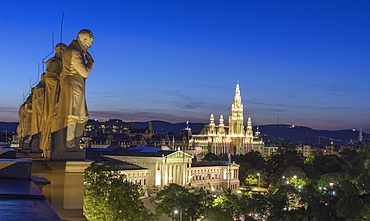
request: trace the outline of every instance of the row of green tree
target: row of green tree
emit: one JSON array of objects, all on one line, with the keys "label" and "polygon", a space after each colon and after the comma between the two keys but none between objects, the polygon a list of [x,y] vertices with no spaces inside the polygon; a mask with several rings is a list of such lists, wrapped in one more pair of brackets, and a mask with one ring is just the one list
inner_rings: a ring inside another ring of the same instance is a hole
[{"label": "row of green tree", "polygon": [[[296,151],[296,146],[287,142],[279,143],[278,149],[275,154],[267,158],[263,158],[258,152],[251,152],[245,155],[237,156],[234,160],[240,164],[240,175],[241,183],[247,186],[259,185],[269,188],[269,193],[264,196],[265,199],[277,198],[274,195],[283,197],[278,200],[285,203],[278,206],[271,200],[264,206],[267,208],[268,220],[370,220],[370,145],[364,145],[360,152],[348,149],[341,152],[340,156],[334,155],[323,155],[323,152],[319,150],[315,151],[307,157],[304,157]],[[289,207],[285,207],[288,203]]]},{"label": "row of green tree", "polygon": [[[240,175],[241,183],[245,186],[242,194],[236,194],[228,190],[216,197],[215,193],[204,189],[194,189],[172,184],[165,187],[156,194],[155,213],[148,211],[139,198],[143,195],[140,186],[129,182],[117,169],[95,164],[86,170],[85,177],[85,197],[84,212],[86,217],[90,220],[155,220],[163,214],[175,220],[194,220],[225,221],[240,217],[245,220],[301,220],[305,221],[356,220],[370,220],[370,145],[365,145],[361,152],[346,150],[342,152],[341,156],[331,155],[323,155],[321,151],[316,151],[306,158],[297,153],[295,145],[286,142],[279,144],[276,154],[264,159],[258,152],[251,152],[245,155],[236,156],[233,160],[240,165]],[[264,194],[252,193],[250,186],[262,186],[268,188],[268,192]]]}]

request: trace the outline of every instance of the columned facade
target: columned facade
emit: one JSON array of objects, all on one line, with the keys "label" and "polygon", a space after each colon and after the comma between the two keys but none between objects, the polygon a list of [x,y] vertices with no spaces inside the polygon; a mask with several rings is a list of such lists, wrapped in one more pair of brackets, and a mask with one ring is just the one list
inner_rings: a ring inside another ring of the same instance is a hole
[{"label": "columned facade", "polygon": [[171,183],[175,183],[181,185],[188,185],[191,180],[191,170],[192,156],[183,152],[179,150],[170,154],[157,157],[153,156],[148,157],[140,156],[111,156],[107,155],[108,157],[129,163],[134,164],[147,169],[148,173],[147,183],[147,187],[148,193],[154,193],[162,187]]}]

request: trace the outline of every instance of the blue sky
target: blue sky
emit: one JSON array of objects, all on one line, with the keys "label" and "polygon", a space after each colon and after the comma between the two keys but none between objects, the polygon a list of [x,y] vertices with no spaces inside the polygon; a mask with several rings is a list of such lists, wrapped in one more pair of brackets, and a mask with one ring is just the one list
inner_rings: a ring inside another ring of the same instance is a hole
[{"label": "blue sky", "polygon": [[17,1],[1,1],[0,16],[0,74],[1,78],[0,97],[0,121],[18,121],[17,113],[24,96],[30,91],[30,85],[36,83],[43,69],[42,59],[52,51],[53,46],[52,35],[54,35],[54,45],[60,41],[62,12],[64,16],[62,42],[68,44],[74,39],[80,29],[87,28],[92,30],[96,39],[90,51],[95,61],[95,66],[87,80],[86,93],[90,117],[103,121],[113,117],[129,121],[165,120],[171,122],[208,122],[210,113],[214,113],[217,120],[221,113],[225,117],[230,113],[236,82],[240,83],[245,118],[252,117],[253,125],[273,124],[278,122],[306,126],[316,129],[327,129],[331,130],[357,128],[370,133],[370,103],[369,99],[370,61],[370,1],[246,1],[110,1],[103,1]]}]

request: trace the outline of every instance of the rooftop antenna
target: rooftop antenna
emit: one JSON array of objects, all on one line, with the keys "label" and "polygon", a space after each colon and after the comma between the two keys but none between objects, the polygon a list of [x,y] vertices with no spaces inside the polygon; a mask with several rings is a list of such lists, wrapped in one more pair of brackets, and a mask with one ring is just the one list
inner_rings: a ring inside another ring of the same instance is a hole
[{"label": "rooftop antenna", "polygon": [[[55,48],[54,41],[54,33],[52,33],[52,49],[50,53],[42,59],[42,63],[44,64],[45,62],[45,59],[49,57],[54,51],[54,46]],[[61,31],[60,36],[60,44],[62,41],[62,35],[63,27],[64,17],[64,13],[62,13],[61,26],[60,33]],[[43,73],[45,72],[44,67],[44,66],[43,64]]]},{"label": "rooftop antenna", "polygon": [[64,11],[62,14],[61,24],[60,35],[60,43],[62,43],[62,36],[63,30],[64,16]]},{"label": "rooftop antenna", "polygon": [[22,92],[23,98],[20,104],[18,105],[20,106],[25,102],[26,98],[25,99],[25,94],[23,93]]},{"label": "rooftop antenna", "polygon": [[31,79],[30,77],[29,86],[29,91],[30,93],[28,94],[31,94],[32,86]]},{"label": "rooftop antenna", "polygon": [[[43,65],[45,63],[45,59],[49,57],[54,51],[54,33],[52,33],[52,51],[46,56],[42,59],[42,60]],[[44,65],[43,68],[43,74],[45,70],[44,69]]]}]

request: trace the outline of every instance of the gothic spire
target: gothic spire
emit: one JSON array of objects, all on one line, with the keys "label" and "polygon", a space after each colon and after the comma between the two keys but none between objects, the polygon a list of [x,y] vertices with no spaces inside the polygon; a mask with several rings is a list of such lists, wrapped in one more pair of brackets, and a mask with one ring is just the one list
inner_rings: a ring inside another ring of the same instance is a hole
[{"label": "gothic spire", "polygon": [[236,85],[236,88],[234,98],[234,103],[241,103],[241,98],[239,84],[238,82]]},{"label": "gothic spire", "polygon": [[214,114],[212,113],[210,117],[210,126],[215,126],[214,119]]},{"label": "gothic spire", "polygon": [[219,126],[224,126],[224,120],[223,115],[220,115],[220,119]]}]

